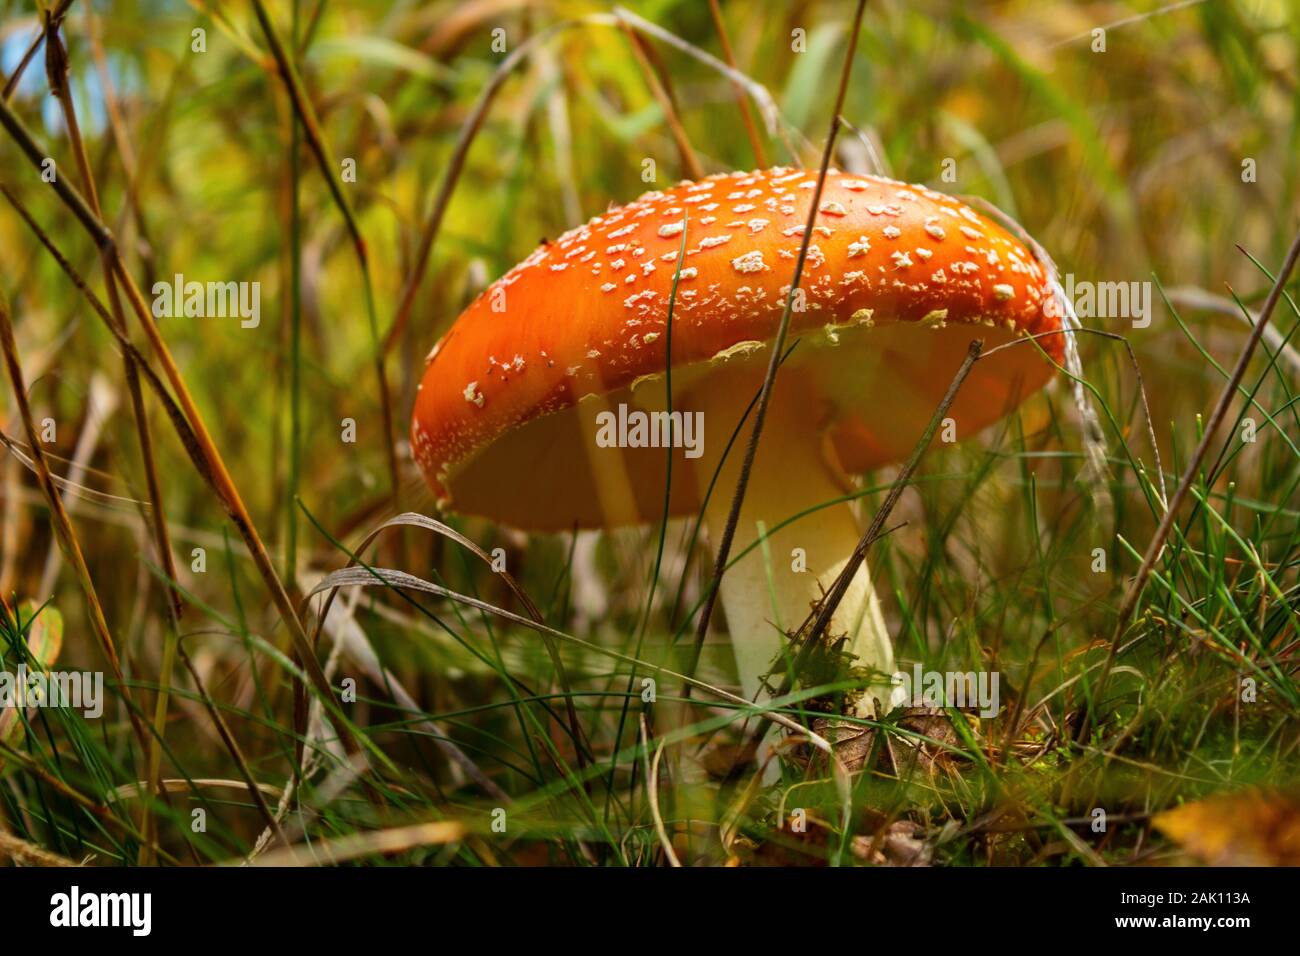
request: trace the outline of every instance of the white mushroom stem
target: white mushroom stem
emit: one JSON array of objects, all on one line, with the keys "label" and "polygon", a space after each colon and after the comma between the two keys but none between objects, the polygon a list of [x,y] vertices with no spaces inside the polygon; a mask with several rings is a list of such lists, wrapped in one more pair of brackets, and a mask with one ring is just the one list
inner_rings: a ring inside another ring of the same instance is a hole
[{"label": "white mushroom stem", "polygon": [[[769,408],[731,548],[731,560],[759,542],[723,575],[720,593],[744,695],[749,699],[766,699],[761,680],[790,648],[785,634],[797,630],[823,595],[828,593],[859,542],[861,533],[855,511],[847,501],[818,507],[843,496],[850,487],[838,468],[827,461],[821,434],[797,390],[777,388]],[[849,635],[844,648],[858,658],[854,665],[887,674],[863,694],[854,712],[860,717],[874,714],[873,697],[889,707],[894,661],[892,645],[865,561],[855,574],[828,627],[828,636]],[[691,407],[704,412],[706,441],[702,456],[694,460],[695,479],[702,495],[717,468],[727,439],[755,391],[729,383],[709,383],[692,396]],[[745,422],[722,468],[704,513],[714,558],[725,527],[753,418]],[[818,508],[774,530],[803,511]],[[779,672],[769,683],[780,686]]]}]

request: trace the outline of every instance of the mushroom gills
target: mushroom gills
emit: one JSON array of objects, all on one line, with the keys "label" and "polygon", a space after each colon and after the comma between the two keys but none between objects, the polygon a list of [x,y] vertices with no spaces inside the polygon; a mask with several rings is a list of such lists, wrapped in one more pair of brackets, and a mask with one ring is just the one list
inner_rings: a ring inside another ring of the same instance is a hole
[{"label": "mushroom gills", "polygon": [[[772,405],[780,404],[787,379],[805,376],[801,409],[820,412],[834,450],[832,475],[865,473],[908,457],[975,336],[984,339],[986,357],[974,366],[950,412],[959,441],[1002,418],[1047,380],[1052,368],[1030,347],[991,351],[1016,337],[1012,331],[983,327],[939,331],[878,316],[875,327],[841,326],[836,345],[806,334],[782,366]],[[663,411],[666,375],[659,375],[583,398],[572,406],[523,421],[459,461],[442,476],[454,512],[486,516],[511,527],[567,533],[574,529],[657,523],[662,520],[667,489],[671,517],[692,517],[700,512],[694,483],[684,479],[689,468],[702,465],[681,447],[674,449],[671,481],[665,467],[669,458],[662,446],[601,447],[599,416],[626,408]],[[705,360],[681,358],[672,368],[673,411],[688,410],[687,397],[714,382],[745,391],[745,404],[757,393],[770,353],[767,348],[733,347]],[[707,437],[706,454],[725,446],[743,405],[728,424]],[[789,429],[812,429],[820,423],[801,416]],[[737,437],[733,456],[742,456],[748,426]],[[762,445],[772,442],[771,410]],[[520,481],[522,463],[527,465],[528,480]],[[716,492],[729,502],[730,488]],[[777,519],[792,513],[785,507]]]}]

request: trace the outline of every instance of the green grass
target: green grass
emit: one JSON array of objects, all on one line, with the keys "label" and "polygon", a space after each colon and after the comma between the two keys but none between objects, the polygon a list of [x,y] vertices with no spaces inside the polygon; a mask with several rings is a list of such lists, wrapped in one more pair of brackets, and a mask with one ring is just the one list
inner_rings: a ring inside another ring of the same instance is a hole
[{"label": "green grass", "polygon": [[[1005,421],[963,445],[931,448],[869,557],[903,667],[1000,673],[1003,709],[997,718],[911,727],[896,714],[872,722],[871,771],[838,778],[814,752],[792,744],[778,785],[757,786],[751,769],[727,778],[731,751],[766,720],[725,695],[736,683],[719,613],[686,699],[696,617],[712,572],[695,520],[599,534],[526,536],[481,520],[436,514],[402,439],[426,351],[482,286],[574,222],[641,193],[643,159],[655,159],[660,187],[682,176],[683,160],[660,105],[604,4],[567,2],[499,16],[482,3],[295,3],[266,6],[312,108],[295,110],[251,8],[121,3],[110,18],[73,4],[63,27],[75,105],[104,216],[140,289],[169,277],[262,282],[262,321],[161,319],[161,333],[303,624],[334,695],[306,687],[303,658],[241,536],[157,396],[180,398],[127,303],[129,333],[161,384],[143,388],[183,616],[174,630],[154,532],[139,506],[149,487],[113,336],[21,217],[0,205],[0,260],[34,418],[57,422],[57,439],[44,448],[56,477],[70,473],[94,374],[108,375],[120,401],[65,501],[126,674],[130,706],[110,674],[105,718],[41,709],[0,750],[0,833],[73,862],[190,865],[276,852],[267,816],[305,861],[361,834],[354,858],[373,865],[665,865],[659,821],[683,864],[862,864],[903,824],[936,864],[1154,864],[1181,859],[1150,818],[1185,801],[1249,785],[1295,787],[1300,766],[1300,390],[1295,276],[1271,320],[1283,343],[1259,346],[1101,684],[1121,602],[1162,515],[1157,459],[1171,493],[1250,331],[1240,314],[1260,308],[1296,229],[1299,14],[1289,3],[1214,0],[1108,30],[1106,53],[1091,51],[1089,30],[1151,5],[948,2],[867,5],[835,161],[847,169],[873,140],[892,176],[997,202],[1079,280],[1154,282],[1152,324],[1083,319],[1127,343],[1081,334],[1083,375],[1105,435],[1108,497],[1088,486],[1079,412],[1065,376]],[[784,118],[762,144],[775,162],[817,165],[854,4],[822,0],[749,12],[721,3],[739,69],[769,90]],[[64,562],[52,595],[36,593],[56,534],[35,478],[19,458],[27,439],[6,387],[0,477],[0,591],[9,605],[47,601],[66,621],[60,669],[106,670],[76,575]],[[680,49],[649,38],[691,150],[706,172],[752,167],[753,153],[728,79]],[[0,177],[99,299],[111,302],[94,242],[7,135],[0,137]],[[8,103],[69,184],[80,190],[74,147],[47,88],[40,50]],[[714,57],[722,51],[706,4],[656,0],[626,6]],[[811,665],[773,709],[797,725],[861,682]],[[0,66],[7,81],[39,26],[30,4],[0,3]],[[506,55],[491,49],[493,27],[533,50],[499,85],[478,131],[464,127]],[[427,236],[428,268],[382,367],[376,364]],[[16,668],[30,623],[5,613],[0,669]],[[477,553],[443,529],[400,524],[360,542],[400,510],[432,515],[477,545]],[[167,798],[147,794],[148,761],[127,706],[158,748]],[[895,472],[879,472],[853,492],[868,518],[884,500]],[[1240,315],[1189,307],[1172,289],[1226,296]],[[375,852],[376,834],[424,822],[450,823]],[[317,634],[320,580],[346,582]],[[357,182],[339,181],[341,160],[356,159]],[[794,28],[807,30],[807,53],[790,51]],[[206,53],[189,51],[193,29],[206,30]],[[358,423],[356,444],[339,441],[346,418]],[[490,565],[501,547],[514,585]],[[348,761],[343,730],[365,762]],[[646,783],[661,745],[657,789]]]}]

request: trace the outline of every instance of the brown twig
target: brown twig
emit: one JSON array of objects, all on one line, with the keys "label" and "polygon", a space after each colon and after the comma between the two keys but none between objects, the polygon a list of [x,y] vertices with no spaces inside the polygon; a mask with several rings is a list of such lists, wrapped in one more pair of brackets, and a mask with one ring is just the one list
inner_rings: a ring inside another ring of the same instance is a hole
[{"label": "brown twig", "polygon": [[[772,347],[770,358],[754,415],[754,420],[725,527],[716,548],[714,571],[697,624],[695,644],[686,673],[693,674],[698,662],[726,568],[749,478],[792,317],[794,299],[799,287],[835,142],[841,123],[840,113],[846,94],[866,0],[858,0],[834,106],[833,119],[828,133],[788,296]],[[689,697],[689,686],[683,693]]]},{"label": "brown twig", "polygon": [[[731,84],[735,93],[742,120],[754,154],[755,160],[759,168],[766,169],[769,163],[750,110],[746,93],[741,85],[732,79]],[[736,70],[736,62],[722,15],[718,0],[709,0],[710,11],[719,39],[725,62],[731,69]]]},{"label": "brown twig", "polygon": [[619,20],[627,36],[635,59],[652,94],[662,110],[671,135],[676,145],[686,177],[699,181],[704,174],[676,110],[672,97],[647,57],[644,39],[625,21]]},{"label": "brown twig", "polygon": [[[39,50],[46,37],[46,28],[43,24],[20,60],[14,72],[5,83],[0,98],[7,103],[12,97],[23,74]],[[60,0],[45,16],[56,24],[60,23],[71,5],[72,0]]]}]

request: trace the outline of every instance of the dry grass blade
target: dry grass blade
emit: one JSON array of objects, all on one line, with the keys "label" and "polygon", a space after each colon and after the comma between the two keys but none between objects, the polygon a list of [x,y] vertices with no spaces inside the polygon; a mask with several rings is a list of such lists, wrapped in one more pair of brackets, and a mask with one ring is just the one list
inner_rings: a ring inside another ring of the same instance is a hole
[{"label": "dry grass blade", "polygon": [[652,761],[649,754],[650,740],[646,718],[643,711],[639,718],[646,777],[647,798],[658,838],[671,867],[680,868],[681,864],[667,833],[659,806],[658,795],[658,767],[664,751],[664,744],[660,743],[655,752]]},{"label": "dry grass blade", "polygon": [[[150,789],[159,789],[171,793],[186,793],[201,789],[233,789],[248,792],[250,788],[248,783],[240,780],[213,778],[165,778],[150,786]],[[121,784],[107,795],[107,801],[137,798],[144,791],[144,782]],[[279,798],[282,791],[272,784],[257,783],[255,789],[268,796]]]},{"label": "dry grass blade", "polygon": [[59,867],[75,867],[79,865],[74,862],[15,836],[0,830],[0,857],[7,857],[20,866]]},{"label": "dry grass blade", "polygon": [[[163,655],[165,665],[159,677],[159,691],[156,697],[153,736],[149,739],[146,763],[148,779],[156,781],[160,774],[161,756],[171,678],[171,669],[183,606],[167,524],[151,433],[135,360],[128,352],[122,356],[124,378],[128,389],[151,509],[148,516],[158,560],[165,574],[170,624],[167,630]],[[59,33],[59,22],[47,15],[45,49],[47,78],[53,94],[60,104],[81,182],[90,208],[97,217],[103,218],[98,191],[82,135],[68,79],[67,53]],[[127,327],[108,249],[100,247],[100,261],[113,324],[125,334]],[[142,828],[146,834],[152,834],[154,825],[150,804],[145,803]],[[148,842],[141,850],[148,851]]]},{"label": "dry grass blade", "polygon": [[[56,487],[70,496],[100,505],[112,507],[117,506],[122,507],[147,508],[151,506],[150,502],[125,496],[115,495],[100,491],[84,483],[77,482],[51,472],[51,479]],[[36,470],[35,462],[27,452],[25,444],[0,431],[0,444],[6,448],[15,461],[34,474]],[[47,454],[47,461],[60,462],[65,461],[57,456]]]},{"label": "dry grass blade", "polygon": [[[422,710],[415,698],[392,672],[381,664],[368,639],[350,610],[345,616],[339,613],[322,613],[321,620],[326,631],[343,650],[374,686],[385,689],[400,708],[411,714],[423,714]],[[453,741],[449,732],[439,721],[420,716],[412,725],[412,729],[428,735],[440,751],[490,798],[504,804],[512,803],[512,798],[503,790]]]},{"label": "dry grass blade", "polygon": [[[450,539],[468,550],[489,567],[493,567],[493,559],[473,541],[444,523],[414,512],[407,512],[386,521],[368,533],[353,551],[354,555],[362,553],[385,530],[392,527],[409,526],[418,527]],[[574,741],[578,743],[577,754],[580,765],[586,767],[589,747],[574,706],[571,685],[561,657],[552,640],[543,633],[544,644],[555,669],[557,679],[564,697],[566,711]],[[497,572],[508,588],[520,602],[534,621],[542,624],[543,618],[536,606],[507,570]],[[328,594],[323,605],[312,645],[317,644],[321,627],[331,608],[337,589],[333,589]],[[354,556],[346,567],[355,567],[359,560]]]},{"label": "dry grass blade", "polygon": [[469,832],[462,823],[451,821],[437,821],[378,831],[359,833],[330,840],[299,844],[265,854],[252,861],[233,860],[223,865],[229,866],[282,867],[331,866],[368,856],[398,853],[421,847],[454,843],[463,840]]},{"label": "dry grass blade", "polygon": [[393,502],[397,502],[400,490],[400,475],[394,440],[391,398],[388,387],[383,348],[379,340],[372,279],[368,249],[351,203],[343,189],[338,172],[339,168],[321,131],[314,110],[291,59],[261,0],[253,0],[254,10],[290,97],[292,104],[333,199],[344,218],[362,275],[363,290],[372,343],[382,419],[383,441],[391,485],[390,489]]},{"label": "dry grass blade", "polygon": [[[67,463],[68,477],[62,480],[50,475],[58,487],[72,486],[79,489],[83,488],[90,468],[90,462],[100,447],[106,427],[118,407],[118,394],[105,373],[96,371],[92,375],[85,406],[84,422],[77,439],[71,460]],[[37,594],[45,595],[54,594],[61,564],[61,557],[57,545],[52,545],[48,550]],[[73,493],[65,503],[70,515],[74,515],[85,496]],[[0,435],[0,443],[7,443],[5,436]]]},{"label": "dry grass blade", "polygon": [[[384,530],[392,527],[409,526],[421,528],[450,539],[470,551],[488,566],[492,566],[493,558],[473,541],[453,528],[435,519],[413,512],[407,512],[387,520],[369,532],[353,550],[353,554],[359,554],[366,550]],[[535,621],[542,622],[542,616],[533,602],[506,570],[498,572],[506,585]],[[322,616],[328,613],[334,597],[333,590],[327,597],[322,609]],[[353,556],[346,567],[354,567],[359,561]],[[319,637],[319,623],[313,640]]]},{"label": "dry grass blade", "polygon": [[[737,102],[758,169],[765,169],[769,165],[764,147],[754,122],[745,94],[745,87],[734,79],[730,81],[736,94]],[[736,69],[735,58],[719,5],[719,0],[709,0],[710,11],[727,66],[732,70]]]},{"label": "dry grass blade", "polygon": [[1225,418],[1257,346],[1265,331],[1300,255],[1300,231],[1292,241],[1284,261],[1232,372],[1204,426],[1202,436],[1189,459],[1182,477],[1150,542],[1134,579],[1129,585],[1119,609],[1108,655],[1093,696],[1094,706],[1089,708],[1080,722],[1076,740],[1083,742],[1090,730],[1092,712],[1101,701],[1122,639],[1140,597],[1178,517],[1178,513]]},{"label": "dry grass blade", "polygon": [[57,489],[52,479],[27,397],[27,389],[18,355],[7,297],[0,289],[0,344],[18,411],[26,432],[39,484],[47,500],[55,533],[66,558],[76,575],[85,599],[92,631],[119,687],[132,724],[142,748],[147,746],[148,736],[133,705],[116,647],[79,542]]},{"label": "dry grass blade", "polygon": [[726,568],[776,376],[780,366],[791,321],[794,299],[798,292],[821,201],[823,190],[840,124],[840,116],[851,73],[866,0],[858,0],[835,101],[832,123],[825,142],[818,175],[809,206],[809,212],[784,309],[771,349],[768,366],[755,410],[753,423],[724,530],[715,548],[715,568],[697,624],[692,660],[687,672],[693,673],[698,661]]},{"label": "dry grass blade", "polygon": [[625,20],[623,26],[633,53],[633,57],[662,112],[678,151],[686,176],[697,181],[703,177],[704,172],[684,130],[671,93],[665,86],[665,78],[661,77],[649,61],[643,40]]}]

